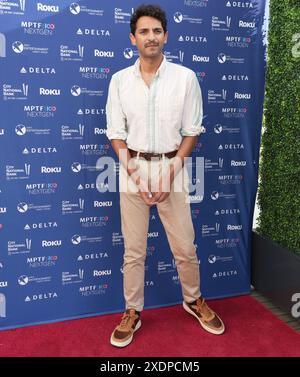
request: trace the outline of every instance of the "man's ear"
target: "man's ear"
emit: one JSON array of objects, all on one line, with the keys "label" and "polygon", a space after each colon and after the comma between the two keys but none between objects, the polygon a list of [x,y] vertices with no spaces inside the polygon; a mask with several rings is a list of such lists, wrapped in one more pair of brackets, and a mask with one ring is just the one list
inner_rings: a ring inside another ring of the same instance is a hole
[{"label": "man's ear", "polygon": [[167,43],[168,35],[168,30],[165,34],[165,39],[164,43],[166,44]]},{"label": "man's ear", "polygon": [[134,45],[136,45],[136,40],[135,36],[131,33],[130,32],[129,37],[130,38],[132,45],[136,46]]}]

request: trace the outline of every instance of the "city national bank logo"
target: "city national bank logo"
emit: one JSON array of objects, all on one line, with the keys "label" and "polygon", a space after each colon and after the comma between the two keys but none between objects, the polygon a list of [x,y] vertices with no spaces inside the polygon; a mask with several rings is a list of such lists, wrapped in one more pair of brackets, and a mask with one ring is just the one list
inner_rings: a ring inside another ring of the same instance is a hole
[{"label": "city national bank logo", "polygon": [[0,2],[0,15],[6,15],[4,14],[13,15],[24,15],[26,8],[26,0],[21,0],[9,1],[3,0],[1,1]]},{"label": "city national bank logo", "polygon": [[187,35],[180,35],[178,39],[179,42],[200,43],[207,43],[207,37],[205,36]]},{"label": "city national bank logo", "polygon": [[77,202],[72,202],[67,200],[63,201],[62,202],[61,210],[63,215],[67,214],[82,213],[84,210],[84,206],[85,200],[81,198],[79,198]]},{"label": "city national bank logo", "polygon": [[28,21],[21,21],[21,29],[22,27],[25,34],[36,35],[50,36],[54,35],[55,25],[55,24]]},{"label": "city national bank logo", "polygon": [[208,92],[208,104],[216,103],[220,103],[224,104],[226,102],[227,96],[227,91],[226,89],[222,89],[222,91],[220,92],[213,90],[209,89]]},{"label": "city national bank logo", "polygon": [[10,241],[9,240],[7,244],[8,246],[8,255],[12,255],[21,254],[30,253],[32,244],[32,240],[27,238],[26,237],[25,242]]},{"label": "city national bank logo", "polygon": [[24,164],[24,168],[18,168],[13,165],[6,165],[6,180],[17,180],[28,179],[30,176],[31,165],[26,163]]},{"label": "city national bank logo", "polygon": [[27,44],[22,43],[24,42],[18,41],[14,41],[12,44],[12,48],[13,52],[17,54],[21,54],[25,51],[26,52],[31,53],[35,55],[37,54],[41,54],[43,55],[48,54],[49,50],[49,48],[47,47],[35,47],[27,43]]},{"label": "city national bank logo", "polygon": [[215,223],[215,225],[211,225],[211,226],[206,224],[202,224],[202,237],[215,236],[217,236],[219,234],[220,230],[220,225],[219,223]]},{"label": "city national bank logo", "polygon": [[123,246],[124,244],[124,239],[123,235],[119,232],[113,232],[112,235],[112,246]]},{"label": "city national bank logo", "polygon": [[58,294],[55,292],[47,292],[49,293],[44,293],[34,294],[29,296],[29,295],[25,297],[24,301],[27,302],[34,302],[44,300],[50,300],[58,298]]},{"label": "city national bank logo", "polygon": [[223,168],[224,163],[224,159],[222,158],[218,158],[217,162],[211,159],[205,159],[205,163],[204,166],[205,172],[217,171],[221,171]]},{"label": "city national bank logo", "polygon": [[110,37],[110,31],[106,29],[91,29],[87,28],[81,29],[83,28],[79,28],[76,32],[76,35],[89,36],[107,37]]},{"label": "city national bank logo", "polygon": [[114,17],[115,23],[124,23],[128,24],[130,23],[130,19],[134,12],[134,8],[131,8],[131,11],[125,11],[121,8],[115,8]]},{"label": "city national bank logo", "polygon": [[[5,58],[6,56],[6,38],[4,34],[2,33],[0,33],[0,58]],[[0,6],[1,8],[1,4]]]},{"label": "city national bank logo", "polygon": [[90,16],[103,16],[104,12],[104,10],[102,9],[96,9],[88,8],[88,6],[84,5],[80,5],[77,3],[73,3],[69,6],[69,10],[71,14],[76,16],[80,14],[80,13],[83,14],[85,13]]},{"label": "city national bank logo", "polygon": [[211,23],[211,30],[214,31],[229,31],[229,30],[231,26],[231,17],[227,16],[226,15],[226,19],[222,19],[217,16],[212,16]]},{"label": "city national bank logo", "polygon": [[25,111],[27,117],[34,118],[45,118],[54,117],[55,115],[57,110],[56,106],[38,105],[25,105],[24,108],[24,113]]},{"label": "city national bank logo", "polygon": [[79,44],[77,47],[77,49],[72,48],[67,45],[60,45],[60,57],[61,61],[83,61],[84,55],[84,46]]},{"label": "city national bank logo", "polygon": [[78,283],[82,283],[84,276],[84,271],[83,269],[79,269],[78,272],[74,273],[66,272],[62,272],[62,284],[64,285]]},{"label": "city national bank logo", "polygon": [[184,61],[184,51],[179,50],[178,53],[173,53],[169,51],[164,51],[164,55],[166,59],[168,62],[172,62],[177,64],[181,64],[182,65]]},{"label": "city national bank logo", "polygon": [[63,125],[61,127],[61,136],[62,140],[82,140],[84,136],[84,133],[85,127],[83,124],[79,124],[77,128],[71,127],[73,126]]},{"label": "city national bank logo", "polygon": [[202,24],[203,20],[202,18],[197,18],[189,16],[190,15],[182,14],[181,12],[177,11],[178,12],[175,12],[173,16],[173,21],[174,19],[175,23],[187,22],[193,24]]},{"label": "city national bank logo", "polygon": [[29,89],[29,85],[24,83],[23,83],[21,88],[17,88],[10,84],[3,84],[2,89],[3,87],[3,99],[6,100],[27,100],[28,96]]},{"label": "city national bank logo", "polygon": [[171,262],[162,261],[158,261],[158,264],[157,268],[158,274],[167,273],[172,272],[170,273],[174,273],[177,270],[176,263],[174,259],[174,257]]}]

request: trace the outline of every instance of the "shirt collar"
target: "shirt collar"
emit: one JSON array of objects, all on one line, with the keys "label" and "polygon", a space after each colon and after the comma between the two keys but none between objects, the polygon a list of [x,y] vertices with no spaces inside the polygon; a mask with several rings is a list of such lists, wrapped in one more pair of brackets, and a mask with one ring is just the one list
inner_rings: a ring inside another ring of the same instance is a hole
[{"label": "shirt collar", "polygon": [[[163,59],[155,75],[156,76],[162,76],[166,70],[167,62],[165,55],[163,55]],[[134,67],[134,74],[139,77],[141,77],[140,66],[140,58],[138,58],[135,63],[133,67]]]}]

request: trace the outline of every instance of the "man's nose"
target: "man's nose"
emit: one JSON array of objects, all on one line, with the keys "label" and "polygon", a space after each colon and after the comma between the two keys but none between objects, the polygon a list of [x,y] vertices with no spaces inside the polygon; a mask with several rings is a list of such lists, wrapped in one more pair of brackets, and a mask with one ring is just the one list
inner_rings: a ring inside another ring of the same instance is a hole
[{"label": "man's nose", "polygon": [[151,41],[155,40],[155,36],[154,32],[150,32],[148,36],[148,39]]}]

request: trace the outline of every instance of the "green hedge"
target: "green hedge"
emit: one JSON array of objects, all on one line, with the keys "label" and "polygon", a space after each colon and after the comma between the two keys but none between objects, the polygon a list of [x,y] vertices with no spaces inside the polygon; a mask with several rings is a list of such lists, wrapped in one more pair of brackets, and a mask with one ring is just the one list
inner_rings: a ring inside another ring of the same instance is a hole
[{"label": "green hedge", "polygon": [[270,14],[268,54],[265,103],[264,108],[264,125],[265,131],[262,137],[262,150],[260,168],[260,180],[258,192],[258,203],[261,211],[258,221],[258,233],[295,252],[300,255],[300,0],[270,0]]}]

